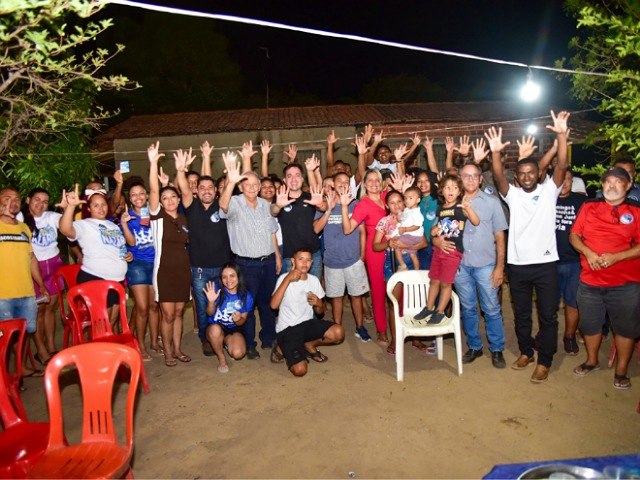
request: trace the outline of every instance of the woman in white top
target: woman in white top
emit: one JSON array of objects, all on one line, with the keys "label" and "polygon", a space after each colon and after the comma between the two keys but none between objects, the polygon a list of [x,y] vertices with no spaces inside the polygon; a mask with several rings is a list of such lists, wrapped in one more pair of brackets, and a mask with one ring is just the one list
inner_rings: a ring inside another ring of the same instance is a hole
[{"label": "woman in white top", "polygon": [[[44,366],[51,356],[56,353],[55,342],[55,314],[58,298],[57,291],[54,284],[53,275],[58,268],[63,265],[58,246],[58,227],[61,216],[59,213],[48,211],[50,195],[47,190],[40,188],[34,188],[28,195],[22,210],[24,222],[32,232],[31,242],[33,251],[38,263],[41,274],[50,299],[49,303],[42,303],[38,304],[37,323],[37,328],[34,338],[36,344],[37,352],[33,357]],[[45,292],[41,292],[38,285],[34,283],[36,298],[42,297]]]},{"label": "woman in white top", "polygon": [[[60,205],[64,210],[59,226],[60,232],[72,241],[77,240],[83,252],[83,262],[77,278],[77,284],[100,279],[123,282],[127,269],[127,262],[132,259],[131,253],[127,252],[125,239],[123,233],[117,225],[106,219],[109,211],[107,197],[100,191],[94,192],[85,200],[80,200],[78,184],[75,190],[67,193],[63,191],[62,200]],[[110,291],[107,301],[110,312],[111,325],[116,326],[119,311],[118,306],[119,299],[116,291]],[[89,218],[73,221],[74,213],[77,206],[84,203],[88,205]]]}]

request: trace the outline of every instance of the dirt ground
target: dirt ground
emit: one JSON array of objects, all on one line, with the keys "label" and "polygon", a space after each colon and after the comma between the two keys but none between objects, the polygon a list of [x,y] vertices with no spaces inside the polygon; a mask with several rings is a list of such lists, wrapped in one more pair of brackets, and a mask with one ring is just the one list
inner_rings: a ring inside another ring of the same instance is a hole
[{"label": "dirt ground", "polygon": [[[640,416],[634,411],[640,397],[640,362],[635,354],[629,372],[635,385],[628,392],[613,389],[613,371],[605,368],[611,340],[604,344],[600,356],[602,370],[578,379],[571,370],[585,359],[583,345],[577,358],[564,355],[561,342],[548,382],[537,386],[529,381],[533,366],[524,371],[493,369],[486,347],[484,357],[464,367],[463,376],[456,376],[453,338],[445,340],[444,362],[405,345],[405,381],[396,382],[394,358],[375,342],[364,344],[353,336],[354,325],[349,309],[344,317],[348,336],[342,345],[321,348],[330,359],[326,364],[311,363],[307,377],[294,378],[283,365],[271,365],[267,350],[259,360],[231,362],[229,374],[218,374],[215,358],[203,357],[196,333],[192,333],[192,312],[187,310],[183,350],[193,356],[193,362],[167,369],[158,355],[145,365],[152,393],[138,395],[135,419],[135,451],[132,466],[136,478],[347,478],[351,475],[360,478],[481,478],[496,464],[639,452]],[[23,398],[31,421],[48,420],[42,379],[28,378]],[[78,438],[80,426],[78,385],[71,384],[64,389],[65,419],[71,440]],[[513,312],[505,297],[504,311],[507,339],[505,357],[509,365],[518,354],[513,325]],[[116,418],[122,419],[122,387],[115,405]]]}]

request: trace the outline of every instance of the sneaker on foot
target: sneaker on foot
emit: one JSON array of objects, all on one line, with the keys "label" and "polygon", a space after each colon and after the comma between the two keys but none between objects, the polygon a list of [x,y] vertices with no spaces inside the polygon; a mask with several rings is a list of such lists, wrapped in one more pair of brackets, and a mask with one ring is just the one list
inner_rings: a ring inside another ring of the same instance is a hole
[{"label": "sneaker on foot", "polygon": [[565,336],[563,339],[565,353],[569,355],[574,356],[579,353],[579,348],[575,334],[571,336]]},{"label": "sneaker on foot", "polygon": [[370,342],[371,338],[365,326],[361,326],[356,328],[354,335],[358,338],[363,342]]},{"label": "sneaker on foot", "polygon": [[429,324],[433,325],[441,323],[444,318],[445,318],[445,314],[441,312],[436,312],[431,315],[431,318],[426,322]]},{"label": "sneaker on foot", "polygon": [[431,309],[427,307],[424,307],[419,313],[414,316],[414,319],[418,320],[422,320],[428,317],[436,312],[436,309]]},{"label": "sneaker on foot", "polygon": [[251,360],[260,358],[260,355],[256,348],[252,348],[248,350],[246,354],[247,359]]}]

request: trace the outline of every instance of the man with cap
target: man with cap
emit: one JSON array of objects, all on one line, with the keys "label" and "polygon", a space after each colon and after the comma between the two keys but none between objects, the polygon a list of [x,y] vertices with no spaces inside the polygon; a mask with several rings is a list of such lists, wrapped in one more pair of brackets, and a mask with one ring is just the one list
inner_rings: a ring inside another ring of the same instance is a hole
[{"label": "man with cap", "polygon": [[636,340],[640,335],[640,203],[627,199],[627,194],[632,185],[632,180],[626,170],[620,167],[612,167],[602,176],[602,190],[603,198],[586,201],[580,210],[570,235],[570,243],[581,255],[581,272],[578,293],[578,306],[580,313],[581,330],[584,336],[587,355],[586,361],[574,369],[574,375],[585,376],[599,369],[598,354],[602,338],[602,327],[607,313],[615,336],[617,359],[614,377],[614,388],[627,390],[631,385],[627,372]]}]

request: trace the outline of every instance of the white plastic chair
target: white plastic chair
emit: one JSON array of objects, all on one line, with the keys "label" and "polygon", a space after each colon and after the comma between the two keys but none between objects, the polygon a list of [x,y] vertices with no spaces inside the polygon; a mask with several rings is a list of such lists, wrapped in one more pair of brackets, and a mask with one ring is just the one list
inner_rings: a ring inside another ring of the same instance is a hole
[{"label": "white plastic chair", "polygon": [[[436,337],[437,353],[438,360],[443,360],[443,335],[453,333],[454,337],[457,361],[458,375],[462,375],[462,341],[460,321],[460,310],[459,299],[456,293],[452,291],[452,310],[451,317],[445,317],[440,324],[432,325],[428,324],[426,320],[416,320],[412,318],[426,306],[430,281],[428,277],[428,271],[419,270],[417,271],[403,271],[393,274],[387,283],[386,293],[393,305],[395,320],[395,352],[397,371],[397,381],[403,381],[404,375],[404,344],[405,338],[410,336],[423,337]],[[403,315],[401,316],[398,301],[392,292],[398,283],[403,283],[402,308]]]}]

